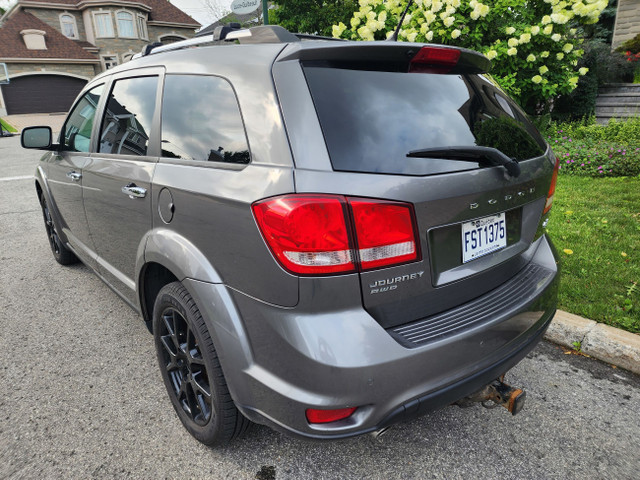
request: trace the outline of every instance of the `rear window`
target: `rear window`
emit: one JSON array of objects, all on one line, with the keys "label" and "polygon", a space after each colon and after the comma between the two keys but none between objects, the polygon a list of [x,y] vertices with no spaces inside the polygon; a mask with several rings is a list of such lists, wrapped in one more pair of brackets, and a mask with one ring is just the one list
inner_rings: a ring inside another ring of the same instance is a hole
[{"label": "rear window", "polygon": [[443,159],[406,157],[407,152],[429,148],[482,146],[496,148],[512,158],[520,160],[541,156],[546,148],[545,142],[517,105],[496,88],[488,77],[473,75],[451,75],[362,70],[305,65],[304,71],[318,115],[334,170],[411,175],[427,175],[480,168],[478,163]]}]

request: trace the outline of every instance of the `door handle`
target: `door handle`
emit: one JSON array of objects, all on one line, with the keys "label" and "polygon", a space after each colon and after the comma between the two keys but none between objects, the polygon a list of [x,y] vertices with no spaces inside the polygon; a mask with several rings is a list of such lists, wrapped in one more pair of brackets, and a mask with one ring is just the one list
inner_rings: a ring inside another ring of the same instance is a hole
[{"label": "door handle", "polygon": [[78,181],[82,178],[82,174],[74,171],[70,171],[65,175],[73,181]]},{"label": "door handle", "polygon": [[147,191],[144,187],[139,187],[133,183],[129,183],[121,189],[122,193],[128,195],[131,199],[138,198],[145,198]]}]

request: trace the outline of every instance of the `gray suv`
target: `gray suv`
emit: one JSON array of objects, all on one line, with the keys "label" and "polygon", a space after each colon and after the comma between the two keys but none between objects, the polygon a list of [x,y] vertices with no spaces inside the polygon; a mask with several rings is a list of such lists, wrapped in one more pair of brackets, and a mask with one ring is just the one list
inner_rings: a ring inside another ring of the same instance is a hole
[{"label": "gray suv", "polygon": [[22,146],[48,150],[37,167],[35,184],[54,258],[61,264],[83,261],[147,322],[154,335],[159,365],[171,402],[187,431],[205,444],[225,444],[255,422],[304,438],[336,439],[383,430],[390,425],[456,402],[463,407],[477,400],[507,406],[513,414],[522,407],[524,393],[503,383],[505,373],[535,347],[555,313],[558,278],[557,256],[544,230],[553,199],[558,163],[549,147],[521,110],[487,75],[491,62],[476,52],[437,45],[385,42],[343,42],[291,34],[280,27],[220,28],[211,35],[165,46],[149,46],[133,60],[91,80],[72,107],[56,144],[48,126],[23,130]]}]

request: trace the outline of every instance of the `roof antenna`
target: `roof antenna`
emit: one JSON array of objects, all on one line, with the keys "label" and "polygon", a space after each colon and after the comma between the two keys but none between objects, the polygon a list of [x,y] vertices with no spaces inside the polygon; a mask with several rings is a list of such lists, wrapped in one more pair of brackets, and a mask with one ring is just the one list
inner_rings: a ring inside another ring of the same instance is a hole
[{"label": "roof antenna", "polygon": [[390,41],[397,42],[399,31],[402,25],[408,11],[413,2],[413,0],[409,0],[409,1],[401,17],[397,27],[394,32],[386,41]]}]

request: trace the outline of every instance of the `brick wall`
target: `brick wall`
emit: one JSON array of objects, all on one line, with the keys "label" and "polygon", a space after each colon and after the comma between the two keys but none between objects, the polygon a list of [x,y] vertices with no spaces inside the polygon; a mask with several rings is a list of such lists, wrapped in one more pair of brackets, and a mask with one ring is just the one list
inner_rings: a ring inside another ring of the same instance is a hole
[{"label": "brick wall", "polygon": [[612,46],[615,49],[627,40],[633,38],[640,33],[640,0],[619,0],[615,24]]}]

